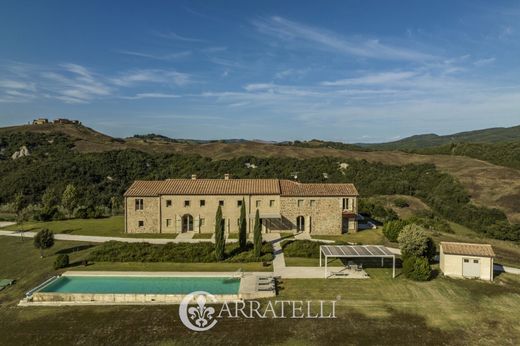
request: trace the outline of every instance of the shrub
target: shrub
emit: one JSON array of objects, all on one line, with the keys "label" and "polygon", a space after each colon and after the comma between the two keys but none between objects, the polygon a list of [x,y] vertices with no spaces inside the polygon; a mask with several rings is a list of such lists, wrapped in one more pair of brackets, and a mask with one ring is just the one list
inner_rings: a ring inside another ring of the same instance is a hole
[{"label": "shrub", "polygon": [[424,257],[411,256],[403,259],[403,272],[406,277],[413,280],[418,281],[426,281],[430,279],[431,275],[431,268],[428,259]]},{"label": "shrub", "polygon": [[401,231],[398,237],[398,240],[401,251],[402,258],[415,257],[425,257],[429,260],[432,260],[436,253],[435,246],[433,241],[426,233],[423,228],[415,224],[411,224],[404,227]]},{"label": "shrub", "polygon": [[398,241],[398,237],[402,229],[407,225],[408,225],[408,222],[404,220],[393,220],[385,223],[382,231],[385,236],[388,240],[392,242],[396,242]]},{"label": "shrub", "polygon": [[282,243],[282,247],[284,252],[284,255],[288,257],[298,257],[315,258],[319,258],[320,250],[320,245],[324,245],[324,243],[315,241],[307,240],[287,240]]},{"label": "shrub", "polygon": [[69,256],[66,254],[59,254],[56,258],[54,264],[54,269],[58,269],[67,267],[69,264]]},{"label": "shrub", "polygon": [[[130,243],[113,241],[109,241],[97,246],[91,251],[89,259],[93,261],[108,262],[168,262],[191,263],[199,262],[204,263],[216,262],[215,251],[214,244],[209,242],[193,243],[168,243],[163,245],[159,245],[147,243]],[[270,261],[273,257],[273,249],[271,243],[263,243],[261,257],[255,257],[253,249],[253,244],[249,241],[244,250],[240,249],[239,244],[235,243],[227,244],[225,248],[224,260],[230,262],[243,262]]]},{"label": "shrub", "polygon": [[396,198],[393,203],[396,207],[403,208],[409,207],[409,204],[407,200],[403,198]]}]

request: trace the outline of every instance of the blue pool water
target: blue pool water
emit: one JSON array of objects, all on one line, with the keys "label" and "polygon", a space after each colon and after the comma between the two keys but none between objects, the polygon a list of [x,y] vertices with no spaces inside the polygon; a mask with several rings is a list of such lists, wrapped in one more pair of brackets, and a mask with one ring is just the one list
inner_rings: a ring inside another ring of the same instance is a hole
[{"label": "blue pool water", "polygon": [[240,280],[221,277],[130,277],[108,276],[63,276],[52,282],[38,291],[43,292],[78,293],[118,293],[141,294],[186,294],[195,291],[205,291],[212,294],[238,294]]}]

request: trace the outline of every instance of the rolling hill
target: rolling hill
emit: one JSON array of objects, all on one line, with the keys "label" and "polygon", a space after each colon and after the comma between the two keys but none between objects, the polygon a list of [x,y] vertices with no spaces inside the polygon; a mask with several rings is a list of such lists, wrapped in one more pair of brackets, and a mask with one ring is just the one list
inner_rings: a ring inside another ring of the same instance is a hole
[{"label": "rolling hill", "polygon": [[501,127],[484,129],[480,130],[462,132],[449,135],[440,136],[435,134],[428,134],[416,135],[392,142],[368,144],[357,144],[360,146],[367,148],[382,150],[410,150],[440,146],[452,143],[468,142],[477,143],[494,143],[516,141],[520,141],[520,125],[506,128]]},{"label": "rolling hill", "polygon": [[[166,153],[195,154],[213,159],[227,159],[245,156],[268,157],[288,157],[302,159],[327,156],[348,159],[366,160],[370,162],[380,162],[385,164],[398,165],[426,163],[433,164],[439,169],[456,177],[468,191],[474,203],[481,206],[496,207],[504,211],[511,221],[520,222],[520,170],[496,165],[483,161],[463,156],[445,155],[426,155],[396,151],[368,151],[337,149],[333,147],[321,145],[306,146],[284,145],[253,141],[234,141],[230,142],[216,141],[201,143],[190,141],[175,141],[157,136],[150,138],[142,138],[134,137],[122,139],[114,138],[81,125],[66,125],[47,124],[43,125],[28,125],[0,128],[0,136],[13,136],[17,138],[23,133],[39,134],[50,136],[47,145],[54,145],[51,136],[64,136],[71,142],[70,149],[82,153],[95,153],[119,150],[131,149],[149,153]],[[23,143],[17,142],[15,147],[8,150],[14,150]],[[6,152],[6,157],[10,156],[11,152]],[[489,138],[494,138],[488,132]]]}]

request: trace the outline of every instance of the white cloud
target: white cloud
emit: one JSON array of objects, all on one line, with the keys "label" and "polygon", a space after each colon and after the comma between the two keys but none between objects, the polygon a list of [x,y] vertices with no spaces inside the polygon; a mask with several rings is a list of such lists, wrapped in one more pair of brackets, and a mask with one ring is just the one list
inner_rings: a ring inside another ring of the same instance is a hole
[{"label": "white cloud", "polygon": [[490,58],[488,58],[480,59],[474,62],[474,65],[478,67],[479,67],[491,64],[495,62],[496,60],[496,58],[492,57]]},{"label": "white cloud", "polygon": [[422,61],[435,59],[433,55],[406,48],[381,43],[379,39],[355,38],[346,39],[332,32],[323,29],[310,26],[289,20],[282,17],[275,16],[273,17],[254,20],[253,24],[259,32],[284,41],[294,41],[298,40],[310,43],[315,47],[323,48],[335,51],[343,54],[375,59],[390,60]]},{"label": "white cloud", "polygon": [[128,99],[136,99],[155,98],[166,98],[164,99],[171,98],[178,98],[182,96],[174,94],[158,93],[139,93],[133,96],[124,96],[121,98]]},{"label": "white cloud", "polygon": [[417,73],[412,71],[399,71],[395,72],[392,71],[388,72],[384,72],[372,74],[368,74],[361,77],[355,78],[344,79],[333,81],[326,81],[321,83],[322,85],[327,86],[337,86],[360,85],[376,85],[385,84],[389,83],[396,82],[408,79],[417,75]]},{"label": "white cloud", "polygon": [[126,87],[142,83],[150,83],[173,84],[180,86],[184,85],[190,82],[190,75],[171,70],[153,69],[145,69],[143,70],[135,70],[122,73],[117,77],[111,78],[111,82],[116,85]]},{"label": "white cloud", "polygon": [[180,41],[189,42],[206,42],[205,40],[196,38],[189,37],[177,34],[178,33],[172,32],[168,32],[166,33],[157,33],[158,36],[163,38]]},{"label": "white cloud", "polygon": [[175,53],[163,54],[157,54],[145,53],[133,51],[126,51],[122,50],[124,51],[117,51],[121,54],[135,56],[139,57],[152,59],[157,60],[169,61],[170,60],[175,60],[187,57],[191,55],[193,53],[190,51],[184,51]]}]

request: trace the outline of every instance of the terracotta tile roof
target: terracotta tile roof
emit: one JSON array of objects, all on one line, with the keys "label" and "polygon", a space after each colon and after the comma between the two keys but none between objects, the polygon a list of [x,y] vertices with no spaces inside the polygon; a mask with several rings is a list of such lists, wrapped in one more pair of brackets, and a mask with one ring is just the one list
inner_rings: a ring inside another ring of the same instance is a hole
[{"label": "terracotta tile roof", "polygon": [[280,180],[281,196],[286,196],[357,196],[358,192],[353,184],[341,183],[301,183],[289,180]]},{"label": "terracotta tile roof", "polygon": [[147,181],[139,180],[135,181],[125,193],[124,196],[148,196],[171,195],[270,195],[295,196],[343,196],[358,195],[357,191],[352,184],[305,184],[294,182],[288,180],[270,179],[169,179],[157,181]]},{"label": "terracotta tile roof", "polygon": [[474,256],[491,257],[495,257],[495,254],[491,245],[487,244],[474,244],[470,243],[448,242],[441,242],[441,246],[445,254],[461,255]]}]

